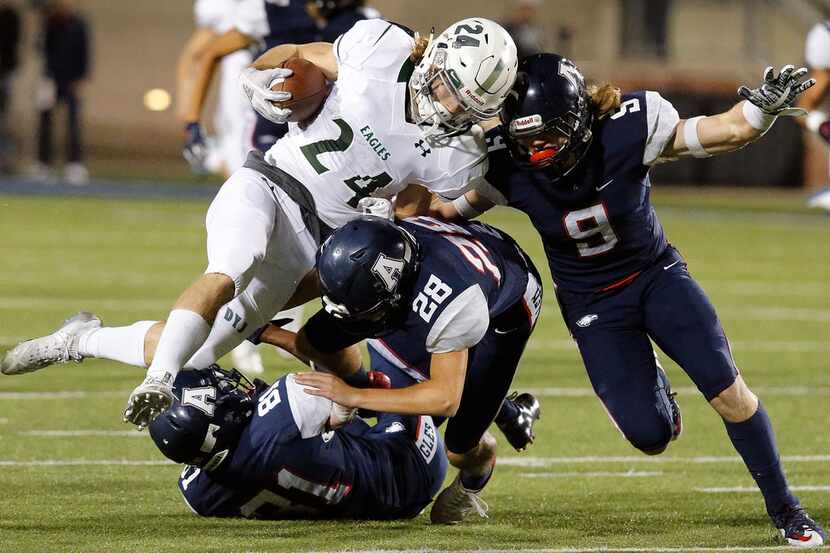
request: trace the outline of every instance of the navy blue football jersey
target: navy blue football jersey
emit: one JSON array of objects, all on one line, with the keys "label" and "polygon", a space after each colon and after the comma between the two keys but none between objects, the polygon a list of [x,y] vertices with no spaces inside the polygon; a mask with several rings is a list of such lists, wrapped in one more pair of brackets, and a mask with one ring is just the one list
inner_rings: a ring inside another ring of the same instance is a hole
[{"label": "navy blue football jersey", "polygon": [[306,394],[289,374],[259,395],[254,415],[235,449],[215,470],[208,471],[192,466],[186,467],[179,478],[179,488],[186,502],[194,512],[203,516],[260,518],[269,519],[300,517],[391,519],[416,516],[430,501],[443,483],[447,467],[446,453],[431,418],[382,414],[374,428],[355,418],[340,430],[324,432],[332,402]]},{"label": "navy blue football jersey", "polygon": [[583,161],[569,174],[554,183],[544,171],[523,170],[515,165],[504,143],[503,129],[498,128],[488,133],[490,168],[486,179],[504,198],[493,199],[525,212],[541,236],[554,281],[558,287],[575,292],[594,292],[624,281],[651,265],[665,250],[668,244],[661,224],[650,202],[649,165],[657,162],[665,144],[672,138],[679,118],[675,109],[656,92],[640,92],[623,95],[621,107],[609,117],[595,125],[593,141]]},{"label": "navy blue football jersey", "polygon": [[379,13],[374,10],[368,10],[365,8],[356,8],[343,10],[328,18],[326,25],[318,31],[317,40],[332,43],[341,35],[347,32],[356,22],[366,19],[379,17]]},{"label": "navy blue football jersey", "polygon": [[417,279],[413,286],[414,300],[403,321],[392,333],[371,342],[394,357],[413,376],[419,380],[428,379],[431,354],[461,350],[475,346],[488,330],[491,319],[521,301],[525,301],[530,318],[535,322],[541,307],[541,289],[532,263],[511,237],[499,230],[480,222],[449,223],[426,217],[414,217],[401,222],[401,227],[416,237],[421,253],[421,263]]},{"label": "navy blue football jersey", "polygon": [[264,37],[266,49],[286,43],[301,44],[314,42],[316,34],[316,25],[307,13],[305,7],[305,0],[265,0],[265,9],[270,33]]}]

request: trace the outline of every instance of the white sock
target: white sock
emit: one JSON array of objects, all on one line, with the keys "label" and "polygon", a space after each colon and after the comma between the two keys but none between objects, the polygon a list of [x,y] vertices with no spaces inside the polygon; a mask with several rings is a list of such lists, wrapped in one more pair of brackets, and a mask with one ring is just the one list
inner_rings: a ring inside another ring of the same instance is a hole
[{"label": "white sock", "polygon": [[96,329],[80,337],[78,349],[80,354],[87,357],[106,359],[116,361],[130,365],[141,367],[147,367],[144,358],[144,344],[146,333],[159,321],[139,321],[129,326],[119,327],[104,327]]},{"label": "white sock", "polygon": [[202,316],[193,311],[182,309],[174,309],[169,315],[157,346],[153,361],[148,370],[147,375],[162,378],[165,373],[169,373],[174,377],[187,361],[205,342],[210,332],[211,327]]}]

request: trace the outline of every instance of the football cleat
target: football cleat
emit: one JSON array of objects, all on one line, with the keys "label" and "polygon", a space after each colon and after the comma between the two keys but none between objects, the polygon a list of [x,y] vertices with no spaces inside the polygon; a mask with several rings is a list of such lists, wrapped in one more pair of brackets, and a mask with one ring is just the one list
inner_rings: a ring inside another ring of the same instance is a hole
[{"label": "football cleat", "polygon": [[143,382],[130,395],[127,405],[123,413],[123,422],[128,422],[137,426],[141,431],[163,412],[171,407],[174,399],[172,384],[175,377],[170,373],[165,373],[161,378],[154,376],[147,376]]},{"label": "football cleat", "polygon": [[827,539],[825,532],[800,506],[795,506],[783,512],[771,516],[773,522],[789,545],[808,548],[817,547],[821,546],[826,543]]},{"label": "football cleat", "polygon": [[489,506],[480,496],[481,490],[468,490],[460,482],[460,472],[453,482],[438,495],[433,504],[430,514],[431,522],[435,524],[457,524],[463,521],[468,515],[474,511],[482,518],[488,518],[487,513]]},{"label": "football cleat", "polygon": [[232,362],[236,368],[245,374],[263,374],[265,369],[263,363],[262,358],[257,346],[252,343],[247,341],[243,341],[235,348],[231,352]]},{"label": "football cleat", "polygon": [[537,399],[531,393],[525,393],[519,394],[515,392],[504,401],[512,402],[519,411],[519,415],[514,419],[504,422],[497,422],[497,425],[513,448],[518,451],[522,451],[535,441],[535,435],[533,431],[533,427],[536,421],[540,419],[540,405]]},{"label": "football cleat", "polygon": [[80,363],[84,358],[78,351],[78,345],[81,337],[93,330],[100,328],[102,324],[101,319],[88,312],[81,312],[66,320],[58,330],[47,336],[31,339],[20,343],[12,349],[8,351],[0,363],[0,372],[7,375],[16,375],[36,371],[57,363],[66,363],[72,361]]},{"label": "football cleat", "polygon": [[682,432],[682,419],[680,407],[676,399],[676,393],[672,392],[668,376],[659,364],[657,365],[658,373],[658,384],[655,389],[659,396],[667,403],[670,411],[671,422],[672,426],[672,434],[671,441],[676,440]]},{"label": "football cleat", "polygon": [[818,208],[823,209],[830,212],[830,187],[826,187],[813,195],[807,200],[807,206],[813,208]]}]

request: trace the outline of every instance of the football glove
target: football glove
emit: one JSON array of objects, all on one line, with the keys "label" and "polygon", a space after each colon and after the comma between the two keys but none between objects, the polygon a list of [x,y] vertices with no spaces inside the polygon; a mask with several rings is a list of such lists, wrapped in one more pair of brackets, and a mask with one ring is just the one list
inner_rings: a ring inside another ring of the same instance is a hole
[{"label": "football glove", "polygon": [[185,130],[186,139],[183,151],[183,156],[190,166],[193,173],[203,175],[207,173],[206,160],[208,156],[208,149],[206,143],[202,126],[197,122],[187,123]]},{"label": "football glove", "polygon": [[810,78],[802,81],[808,72],[807,68],[800,68],[796,70],[793,65],[784,65],[776,77],[773,66],[767,67],[763,74],[763,82],[759,88],[751,89],[742,85],[738,90],[739,95],[768,115],[781,116],[801,116],[807,114],[805,109],[792,107],[797,97],[816,83],[815,79]]},{"label": "football glove", "polygon": [[293,110],[281,108],[275,103],[290,100],[292,96],[290,92],[280,91],[273,91],[272,87],[282,82],[293,74],[293,70],[282,68],[265,69],[259,70],[248,66],[240,75],[240,82],[243,92],[249,100],[255,111],[270,121],[280,124],[286,123],[291,115]]},{"label": "football glove", "polygon": [[123,421],[138,425],[138,430],[142,430],[157,417],[171,406],[173,401],[172,383],[174,378],[171,373],[165,373],[163,377],[147,376],[143,382],[131,393],[123,414]]}]

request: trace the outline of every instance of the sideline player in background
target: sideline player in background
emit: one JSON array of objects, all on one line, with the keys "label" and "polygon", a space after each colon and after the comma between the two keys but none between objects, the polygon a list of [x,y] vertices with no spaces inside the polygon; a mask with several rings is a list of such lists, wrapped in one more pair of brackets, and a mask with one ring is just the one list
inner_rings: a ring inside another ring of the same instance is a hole
[{"label": "sideline player in background", "polygon": [[440,489],[448,467],[442,440],[429,416],[378,415],[378,423],[372,428],[361,419],[344,417],[345,412],[326,399],[305,394],[290,373],[269,386],[258,379],[253,387],[239,372],[213,368],[180,372],[175,381],[173,406],[150,424],[149,433],[161,452],[175,462],[186,464],[177,484],[186,503],[197,515],[215,517],[240,517],[264,519],[309,518],[398,519],[416,517]]},{"label": "sideline player in background", "polygon": [[563,317],[580,350],[591,383],[616,426],[635,447],[650,455],[662,453],[681,430],[680,414],[666,376],[656,360],[650,338],[683,369],[722,418],[730,439],[762,492],[770,518],[790,545],[814,547],[825,543],[825,533],[801,507],[786,481],[769,418],[762,404],[741,377],[713,305],[689,273],[683,257],[668,242],[650,201],[650,166],[686,157],[705,157],[737,150],[762,137],[779,116],[804,115],[793,103],[815,81],[803,80],[808,70],[786,66],[776,75],[771,66],[765,70],[760,88],[740,87],[739,92],[745,99],[723,114],[681,120],[673,106],[654,91],[623,93],[609,85],[587,90],[581,73],[572,62],[553,53],[523,59],[516,85],[502,111],[503,127],[491,131],[491,161],[487,179],[495,188],[480,187],[452,203],[437,203],[434,208],[446,218],[473,217],[498,203],[508,205],[525,212],[539,233],[548,258]]},{"label": "sideline player in background", "polygon": [[405,414],[426,414],[447,419],[445,436],[449,460],[460,471],[452,484],[439,495],[430,513],[432,522],[456,524],[473,511],[486,517],[487,506],[479,495],[491,476],[496,462],[496,441],[487,431],[494,419],[516,449],[524,449],[533,439],[533,424],[539,415],[538,402],[528,394],[505,400],[527,342],[541,310],[542,290],[539,275],[526,254],[505,233],[482,223],[451,224],[424,217],[408,219],[398,225],[381,217],[363,216],[342,226],[321,246],[317,263],[324,309],[315,314],[296,336],[278,331],[272,335],[264,333],[265,341],[282,347],[352,380],[363,371],[360,354],[348,347],[366,338],[373,338],[372,370],[389,376],[393,389],[356,388],[327,372],[297,374],[297,383],[310,386],[310,393],[319,394],[345,406]]},{"label": "sideline player in background", "polygon": [[[804,93],[799,105],[809,112],[803,123],[807,129],[821,137],[826,143],[830,144],[830,18],[816,24],[807,35],[805,50],[806,61],[811,71],[811,77],[816,80],[816,85]],[[808,201],[808,206],[821,208],[830,211],[830,186],[811,197]],[[828,175],[830,175],[830,155],[828,155]]]}]

